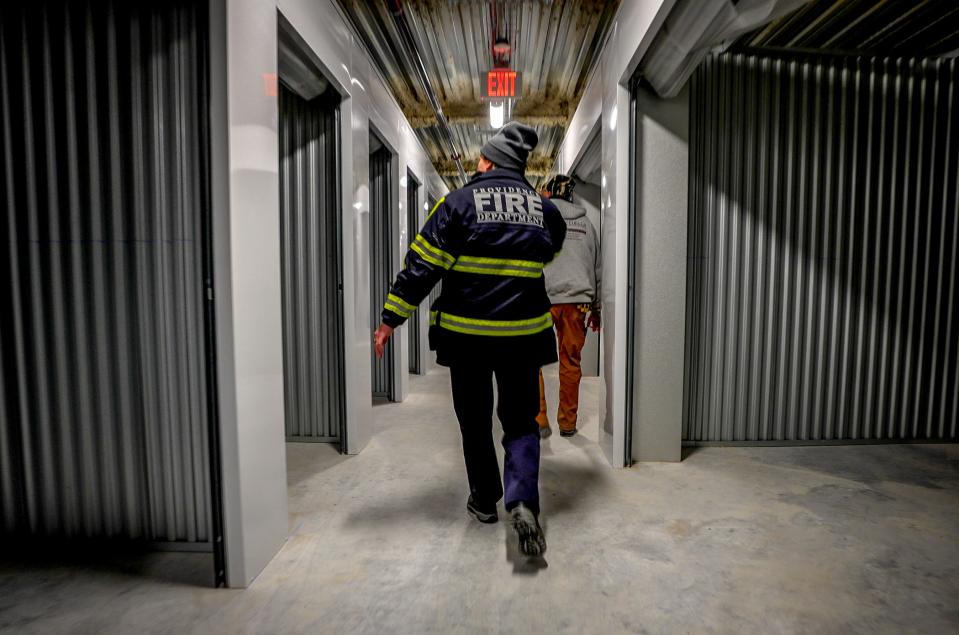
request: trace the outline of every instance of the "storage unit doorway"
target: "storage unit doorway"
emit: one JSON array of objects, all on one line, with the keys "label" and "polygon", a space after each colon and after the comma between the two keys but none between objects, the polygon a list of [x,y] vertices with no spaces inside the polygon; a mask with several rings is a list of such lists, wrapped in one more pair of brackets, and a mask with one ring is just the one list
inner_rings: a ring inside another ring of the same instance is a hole
[{"label": "storage unit doorway", "polygon": [[959,375],[959,297],[956,292],[959,223],[955,174],[959,159],[955,97],[959,83],[959,61],[951,59],[859,58],[820,55],[772,56],[727,54],[710,56],[692,79],[686,376],[683,439],[686,444],[810,444],[957,440]]},{"label": "storage unit doorway", "polygon": [[[407,170],[407,247],[411,246],[419,230],[421,222],[420,205],[419,200],[420,196],[421,184],[411,171]],[[424,366],[421,351],[423,336],[420,321],[420,314],[418,309],[410,318],[407,323],[409,331],[409,372],[413,374],[423,374]]]},{"label": "storage unit doorway", "polygon": [[[576,184],[573,193],[573,203],[584,208],[588,218],[596,231],[597,236],[601,236],[602,208],[601,202],[602,160],[602,146],[601,121],[597,118],[585,148],[570,170],[569,175],[574,179]],[[584,377],[600,377],[601,349],[601,332],[595,332],[589,329],[586,336],[586,341],[582,351],[582,371]]]},{"label": "storage unit doorway", "polygon": [[209,124],[208,21],[205,5],[185,2],[157,3],[149,7],[108,0],[95,3],[32,2],[0,4],[0,119],[4,140],[0,147],[7,176],[0,185],[4,252],[0,265],[0,531],[6,543],[19,538],[64,539],[140,543],[166,550],[208,552],[216,585],[224,581],[213,326]]},{"label": "storage unit doorway", "polygon": [[278,38],[279,154],[283,319],[285,433],[288,441],[341,442],[345,423],[344,357],[340,177],[339,108],[340,96],[323,75],[310,49],[280,15]]},{"label": "storage unit doorway", "polygon": [[[370,272],[371,277],[370,294],[370,320],[371,334],[379,326],[384,302],[393,281],[394,217],[394,183],[393,172],[396,156],[371,127],[369,140],[370,162],[369,167],[370,189]],[[379,360],[371,350],[372,392],[374,399],[396,401],[395,353],[394,337],[390,339],[383,358]]]}]

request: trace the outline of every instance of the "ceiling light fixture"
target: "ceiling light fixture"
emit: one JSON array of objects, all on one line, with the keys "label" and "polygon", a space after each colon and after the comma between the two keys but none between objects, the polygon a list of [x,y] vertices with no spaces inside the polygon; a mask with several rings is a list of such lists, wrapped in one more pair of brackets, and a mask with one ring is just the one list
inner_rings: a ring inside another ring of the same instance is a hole
[{"label": "ceiling light fixture", "polygon": [[490,124],[493,129],[498,129],[502,127],[504,122],[504,101],[490,101]]}]

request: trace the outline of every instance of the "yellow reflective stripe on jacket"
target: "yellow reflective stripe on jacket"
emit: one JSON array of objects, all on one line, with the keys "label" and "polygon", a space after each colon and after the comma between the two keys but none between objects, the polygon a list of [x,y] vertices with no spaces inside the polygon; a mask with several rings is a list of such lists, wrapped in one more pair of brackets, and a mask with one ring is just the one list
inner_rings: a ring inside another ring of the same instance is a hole
[{"label": "yellow reflective stripe on jacket", "polygon": [[458,262],[465,262],[470,264],[487,265],[510,265],[519,268],[537,268],[541,270],[545,267],[543,262],[533,261],[486,257],[480,257],[463,255],[459,257]]},{"label": "yellow reflective stripe on jacket", "polygon": [[445,200],[445,196],[439,199],[434,205],[427,216],[427,221],[434,214],[439,207]]},{"label": "yellow reflective stripe on jacket", "polygon": [[449,269],[450,267],[442,261],[432,256],[416,243],[415,242],[410,246],[411,250],[415,252],[422,258],[428,262],[445,269]]},{"label": "yellow reflective stripe on jacket", "polygon": [[385,309],[390,311],[404,318],[408,318],[412,315],[412,311],[409,311],[400,307],[389,300],[388,299],[384,306]]},{"label": "yellow reflective stripe on jacket", "polygon": [[411,249],[417,253],[427,261],[445,269],[450,269],[456,260],[453,256],[433,245],[420,234],[418,234],[411,245]]},{"label": "yellow reflective stripe on jacket", "polygon": [[543,274],[544,263],[532,261],[483,257],[460,256],[453,267],[453,271],[492,275],[538,278]]},{"label": "yellow reflective stripe on jacket", "polygon": [[450,264],[450,267],[455,262],[456,258],[450,254],[429,242],[422,234],[418,234],[414,240],[415,244],[418,244],[436,257]]},{"label": "yellow reflective stripe on jacket", "polygon": [[389,293],[387,301],[395,304],[411,312],[416,311],[416,306],[413,305],[407,302],[395,294]]},{"label": "yellow reflective stripe on jacket", "polygon": [[438,312],[436,311],[431,311],[430,314],[430,318],[429,322],[430,326],[432,326],[436,325],[437,321]]},{"label": "yellow reflective stripe on jacket", "polygon": [[444,329],[465,334],[489,336],[515,336],[535,334],[552,327],[553,323],[550,312],[535,318],[520,320],[495,320],[468,318],[442,312],[431,318],[431,322]]}]

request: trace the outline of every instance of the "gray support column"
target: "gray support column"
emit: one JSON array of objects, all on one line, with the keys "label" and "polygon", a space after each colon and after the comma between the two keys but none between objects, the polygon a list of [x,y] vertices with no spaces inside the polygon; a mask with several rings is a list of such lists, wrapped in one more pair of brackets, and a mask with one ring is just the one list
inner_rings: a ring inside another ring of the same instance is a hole
[{"label": "gray support column", "polygon": [[635,259],[634,367],[632,393],[632,456],[634,461],[678,461],[681,457],[687,235],[688,139],[688,90],[673,99],[664,100],[640,88],[637,95],[634,133],[636,240],[633,253]]},{"label": "gray support column", "polygon": [[276,95],[271,93],[275,77],[265,72],[277,69],[277,21],[275,4],[256,0],[217,0],[211,3],[211,121],[215,305],[222,459],[222,488],[228,586],[246,587],[284,544],[288,530],[284,422],[280,253],[279,172]]}]

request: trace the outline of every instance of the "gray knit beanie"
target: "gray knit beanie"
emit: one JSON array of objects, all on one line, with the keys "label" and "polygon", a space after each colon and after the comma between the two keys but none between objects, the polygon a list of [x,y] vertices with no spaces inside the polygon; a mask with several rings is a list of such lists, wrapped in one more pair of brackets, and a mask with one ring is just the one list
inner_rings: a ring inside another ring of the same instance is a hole
[{"label": "gray knit beanie", "polygon": [[532,127],[514,121],[508,123],[482,147],[481,154],[498,167],[509,169],[524,173],[529,153],[534,149],[538,142],[538,135]]}]

